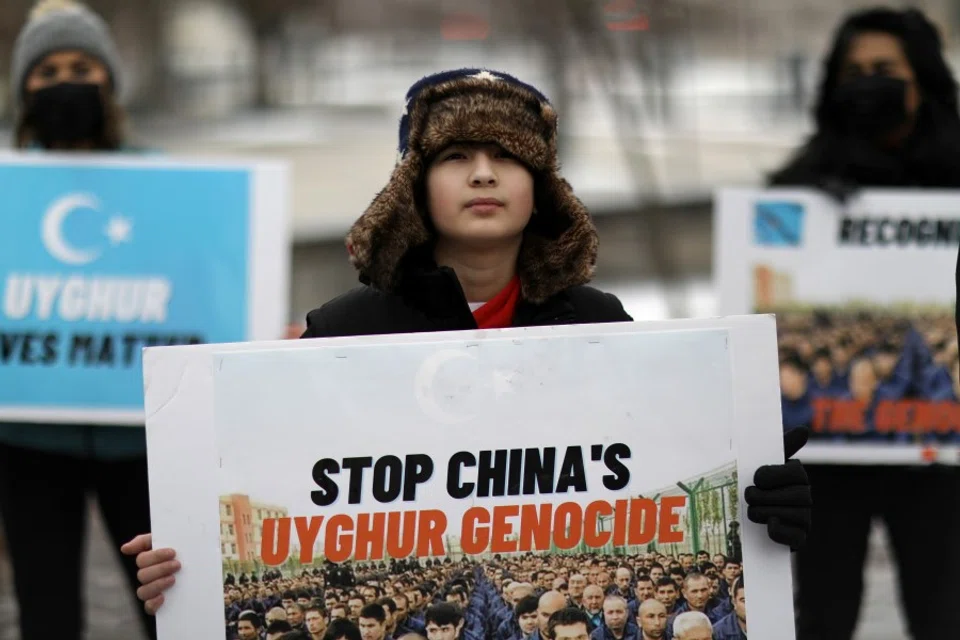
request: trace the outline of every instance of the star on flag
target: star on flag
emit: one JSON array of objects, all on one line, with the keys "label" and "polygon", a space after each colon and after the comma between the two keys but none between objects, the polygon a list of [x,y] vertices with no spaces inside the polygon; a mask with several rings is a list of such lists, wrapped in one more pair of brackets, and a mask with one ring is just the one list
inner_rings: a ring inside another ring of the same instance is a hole
[{"label": "star on flag", "polygon": [[109,239],[112,245],[117,245],[123,242],[128,242],[132,231],[132,224],[130,220],[121,216],[114,216],[109,220],[105,230],[105,234]]}]

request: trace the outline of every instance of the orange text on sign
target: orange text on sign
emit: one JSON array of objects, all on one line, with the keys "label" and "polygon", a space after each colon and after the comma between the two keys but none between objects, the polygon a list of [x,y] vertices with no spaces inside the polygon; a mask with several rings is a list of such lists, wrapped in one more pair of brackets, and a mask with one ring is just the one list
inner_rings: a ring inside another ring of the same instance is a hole
[{"label": "orange text on sign", "polygon": [[[876,404],[873,413],[874,433],[886,434],[946,435],[960,433],[960,404],[948,401],[936,402],[921,400],[885,400]],[[862,434],[867,432],[867,422],[864,415],[869,405],[863,401],[821,398],[814,400],[813,432],[818,433],[845,434]]]},{"label": "orange text on sign", "polygon": [[[583,505],[573,502],[537,505],[508,505],[492,507],[471,507],[464,513],[459,531],[460,545],[465,555],[573,549],[582,543],[591,548],[648,544],[654,541],[664,544],[683,542],[684,533],[679,529],[682,509],[686,506],[686,496],[664,496],[658,502],[644,498],[612,502],[596,501]],[[283,565],[288,559],[295,542],[301,564],[314,563],[315,548],[321,543],[325,559],[337,563],[353,559],[358,561],[446,555],[447,516],[440,510],[415,511],[346,515],[277,518],[264,520],[261,541],[261,560],[269,566]]]}]

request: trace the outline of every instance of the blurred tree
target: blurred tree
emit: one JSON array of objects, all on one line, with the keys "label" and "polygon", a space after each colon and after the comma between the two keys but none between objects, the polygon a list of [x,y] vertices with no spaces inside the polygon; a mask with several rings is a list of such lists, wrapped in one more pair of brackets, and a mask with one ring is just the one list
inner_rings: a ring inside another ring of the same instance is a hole
[{"label": "blurred tree", "polygon": [[[655,278],[666,285],[666,301],[670,317],[686,316],[685,297],[674,293],[679,268],[670,252],[671,246],[665,228],[665,217],[673,213],[659,205],[659,188],[649,154],[643,143],[646,124],[651,122],[649,104],[631,98],[624,86],[641,86],[649,96],[661,96],[665,102],[668,93],[661,83],[667,72],[668,58],[655,56],[660,42],[675,36],[676,8],[667,13],[664,1],[654,0],[610,7],[596,0],[568,0],[564,5],[569,15],[570,30],[592,67],[592,76],[601,86],[612,108],[620,134],[617,138],[632,175],[636,192],[641,194],[641,206],[647,210],[635,218],[645,231],[646,247]],[[616,26],[630,23],[647,29],[621,29]],[[668,103],[663,102],[661,112],[669,112]]]},{"label": "blurred tree", "polygon": [[233,0],[236,6],[242,10],[250,22],[254,34],[257,53],[255,57],[257,68],[255,75],[255,85],[251,107],[260,109],[272,106],[270,98],[270,71],[267,63],[266,50],[272,40],[281,36],[285,16],[292,12],[316,11],[318,14],[331,9],[335,4],[335,0]]}]

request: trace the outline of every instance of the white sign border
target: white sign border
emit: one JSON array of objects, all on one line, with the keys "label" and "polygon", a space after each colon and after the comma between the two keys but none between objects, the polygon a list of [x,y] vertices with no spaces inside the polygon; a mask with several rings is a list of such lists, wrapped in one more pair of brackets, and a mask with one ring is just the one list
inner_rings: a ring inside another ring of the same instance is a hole
[{"label": "white sign border", "polygon": [[[432,343],[481,339],[487,335],[540,336],[561,335],[600,339],[605,335],[639,332],[658,332],[727,329],[734,377],[749,377],[749,381],[734,385],[734,423],[738,431],[737,445],[744,561],[749,578],[751,607],[760,613],[749,618],[752,635],[789,640],[794,637],[790,550],[769,540],[765,527],[747,521],[743,493],[759,465],[783,463],[783,450],[774,317],[766,315],[725,318],[476,331],[235,344],[168,347],[145,349],[144,358],[148,449],[154,548],[174,547],[184,567],[178,575],[178,585],[166,594],[164,607],[156,616],[161,638],[212,637],[223,632],[219,505],[217,469],[219,465],[214,424],[213,379],[219,353],[369,344]],[[749,430],[747,424],[769,424],[769,428]],[[177,615],[182,606],[191,615]]]},{"label": "white sign border", "polygon": [[[733,266],[743,259],[743,244],[750,242],[753,211],[744,211],[742,216],[726,214],[724,204],[728,199],[748,200],[763,196],[770,199],[793,200],[807,204],[829,198],[824,194],[813,190],[785,188],[767,189],[741,187],[725,187],[715,191],[713,218],[713,272],[719,312],[723,314],[740,314],[753,312],[750,294],[751,286],[749,268],[738,269]],[[848,442],[834,444],[810,442],[796,458],[808,464],[891,465],[927,466],[935,464],[946,466],[960,466],[960,445],[942,444],[916,445]],[[882,195],[900,200],[934,199],[947,197],[957,198],[957,192],[938,190],[875,189],[868,190],[871,195]]]}]

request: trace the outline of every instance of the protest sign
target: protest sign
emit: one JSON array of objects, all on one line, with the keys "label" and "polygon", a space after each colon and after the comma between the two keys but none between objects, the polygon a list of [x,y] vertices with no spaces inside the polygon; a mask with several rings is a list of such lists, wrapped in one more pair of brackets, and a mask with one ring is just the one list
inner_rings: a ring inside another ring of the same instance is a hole
[{"label": "protest sign", "polygon": [[784,426],[811,425],[812,440],[799,457],[806,462],[888,464],[960,464],[960,376],[954,319],[957,252],[960,239],[960,194],[929,192],[867,191],[844,206],[818,192],[786,190],[764,191],[735,189],[719,191],[716,204],[715,269],[721,313],[775,312],[781,350],[781,378]]},{"label": "protest sign", "polygon": [[3,290],[0,330],[0,420],[27,422],[72,422],[131,425],[143,424],[142,347],[156,345],[226,342],[280,338],[286,321],[289,260],[287,172],[285,166],[266,162],[214,163],[122,156],[103,158],[5,154],[0,157],[0,181],[4,186],[4,205],[0,212],[0,280]]},{"label": "protest sign", "polygon": [[[403,575],[417,567],[449,576],[463,570],[487,589],[488,570],[511,567],[518,573],[563,566],[575,569],[592,559],[641,567],[652,558],[705,552],[741,555],[749,580],[749,628],[759,637],[793,638],[789,550],[768,540],[765,528],[746,521],[743,491],[760,465],[783,462],[773,318],[757,317],[351,338],[273,343],[147,349],[144,356],[152,517],[155,545],[175,547],[184,566],[158,617],[161,639],[222,634],[241,574],[269,581],[262,605],[272,604],[270,588],[314,587],[330,563],[361,578],[372,570]],[[712,625],[737,612],[711,605]],[[470,618],[483,620],[484,612],[473,610]]]}]

